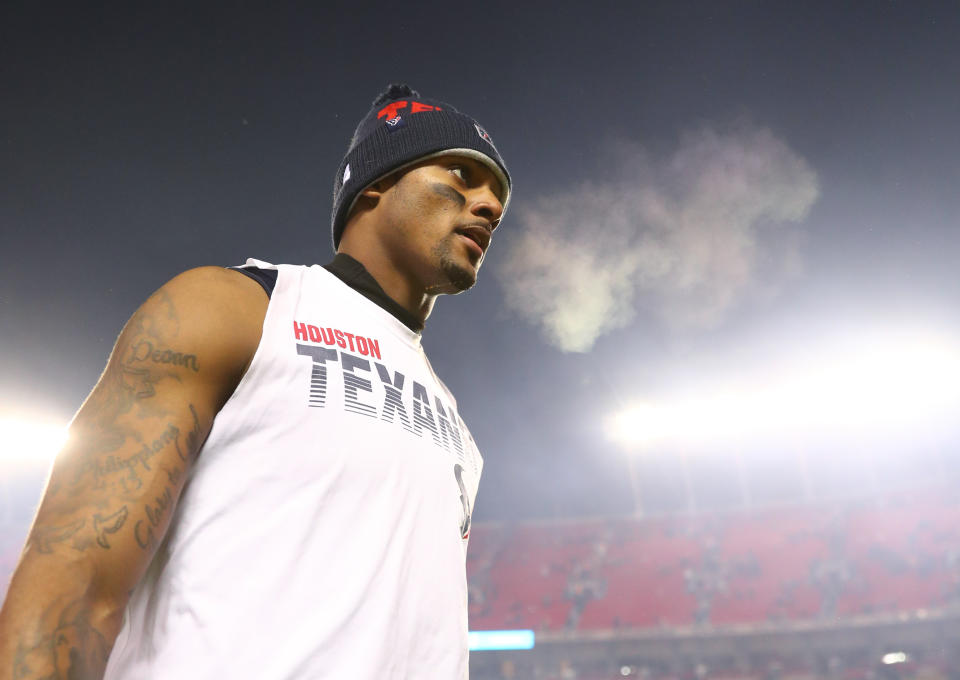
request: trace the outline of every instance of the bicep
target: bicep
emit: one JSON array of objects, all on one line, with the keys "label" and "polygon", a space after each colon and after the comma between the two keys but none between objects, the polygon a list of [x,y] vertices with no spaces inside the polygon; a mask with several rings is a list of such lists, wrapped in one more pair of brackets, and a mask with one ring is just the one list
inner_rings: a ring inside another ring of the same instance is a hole
[{"label": "bicep", "polygon": [[[263,294],[244,284],[238,275],[197,270],[172,280],[143,304],[123,329],[101,378],[71,423],[67,443],[56,459],[28,541],[28,551],[95,565],[95,586],[125,594],[138,581],[165,532],[193,460],[211,428],[215,414],[231,392],[259,338],[258,308]],[[237,335],[226,339],[219,334],[227,326]],[[228,326],[224,317],[240,322]]]}]

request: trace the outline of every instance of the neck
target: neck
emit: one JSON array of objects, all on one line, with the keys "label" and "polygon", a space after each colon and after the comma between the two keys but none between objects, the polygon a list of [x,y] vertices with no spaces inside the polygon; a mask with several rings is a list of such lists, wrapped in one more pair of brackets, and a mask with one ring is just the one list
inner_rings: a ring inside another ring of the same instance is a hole
[{"label": "neck", "polygon": [[418,284],[414,279],[397,268],[387,254],[376,248],[359,247],[355,244],[342,241],[337,252],[345,254],[360,262],[388,296],[417,319],[424,325],[433,308],[437,295],[427,291],[424,286]]}]

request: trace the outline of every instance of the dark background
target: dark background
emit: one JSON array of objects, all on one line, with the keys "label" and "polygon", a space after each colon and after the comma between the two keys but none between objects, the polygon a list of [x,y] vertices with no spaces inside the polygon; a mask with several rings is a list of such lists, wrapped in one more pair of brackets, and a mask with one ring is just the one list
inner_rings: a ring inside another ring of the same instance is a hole
[{"label": "dark background", "polygon": [[[676,369],[709,357],[721,364],[749,360],[752,343],[812,342],[824,328],[853,321],[958,328],[958,303],[960,108],[960,8],[949,3],[648,2],[617,8],[611,3],[482,3],[299,3],[81,7],[62,3],[5,3],[0,19],[0,411],[68,420],[96,380],[122,324],[147,295],[178,272],[201,264],[238,264],[250,256],[274,262],[326,262],[332,257],[329,223],[333,174],[357,122],[387,83],[401,80],[476,117],[491,132],[515,179],[515,198],[475,290],[440,300],[423,337],[434,367],[455,395],[486,460],[475,520],[627,513],[633,508],[626,456],[604,431],[604,420],[635,393],[670,381]],[[801,224],[803,270],[767,298],[736,305],[713,327],[677,333],[641,310],[628,326],[601,337],[589,353],[561,352],[504,303],[510,284],[497,274],[498,258],[526,228],[525,211],[610,172],[602,150],[629,141],[667,158],[687,130],[745,120],[769,130],[818,174],[819,196]],[[864,485],[863,457],[876,460],[874,484],[894,483],[953,463],[957,430],[919,434],[913,446],[869,441],[856,451],[843,442],[807,446],[821,495]],[[794,469],[795,441],[753,446],[717,442],[688,466],[701,505],[718,507],[742,502],[733,460],[739,456],[760,495],[780,499],[803,495]],[[638,462],[642,496],[654,510],[682,509],[681,451],[666,446]],[[25,499],[40,494],[35,475],[21,490]]]}]

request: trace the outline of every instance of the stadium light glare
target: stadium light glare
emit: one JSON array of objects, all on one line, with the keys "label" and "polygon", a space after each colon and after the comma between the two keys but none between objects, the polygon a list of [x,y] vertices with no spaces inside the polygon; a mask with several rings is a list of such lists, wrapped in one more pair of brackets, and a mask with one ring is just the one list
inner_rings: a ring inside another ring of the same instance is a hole
[{"label": "stadium light glare", "polygon": [[894,664],[907,662],[909,657],[905,653],[901,652],[896,652],[894,653],[889,653],[885,654],[882,658],[882,663],[889,665]]},{"label": "stadium light glare", "polygon": [[677,427],[677,423],[671,422],[674,415],[669,409],[649,403],[641,402],[633,405],[614,415],[609,425],[610,435],[621,443],[631,445],[652,443],[672,435]]},{"label": "stadium light glare", "polygon": [[807,347],[791,355],[755,365],[744,365],[736,375],[702,376],[684,392],[666,394],[628,406],[608,421],[607,434],[624,446],[635,448],[662,442],[698,444],[800,436],[881,436],[951,423],[960,405],[960,342],[930,333],[887,332],[866,337],[858,336],[816,348]]},{"label": "stadium light glare", "polygon": [[67,429],[64,423],[50,418],[35,417],[2,413],[0,417],[0,441],[4,442],[0,450],[0,464],[26,463],[44,465],[49,464],[66,441],[67,437]]}]

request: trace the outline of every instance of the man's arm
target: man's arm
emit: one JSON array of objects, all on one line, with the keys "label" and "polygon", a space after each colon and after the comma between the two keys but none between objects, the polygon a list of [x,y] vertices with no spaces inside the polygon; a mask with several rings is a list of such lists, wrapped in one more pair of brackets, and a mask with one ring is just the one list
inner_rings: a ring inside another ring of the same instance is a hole
[{"label": "man's arm", "polygon": [[68,440],[54,462],[50,477],[0,614],[0,679],[74,679],[101,678],[131,591],[143,575],[165,533],[192,462],[210,430],[214,418],[242,377],[258,345],[268,299],[258,284],[238,272],[213,267],[190,270],[167,283],[140,307],[123,329],[99,381],[71,423]]}]

